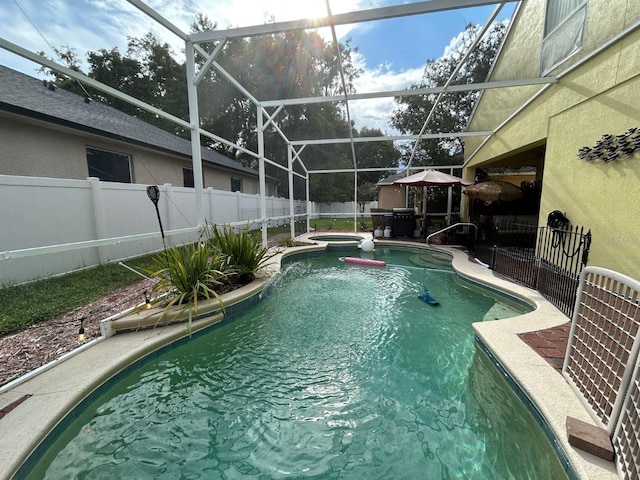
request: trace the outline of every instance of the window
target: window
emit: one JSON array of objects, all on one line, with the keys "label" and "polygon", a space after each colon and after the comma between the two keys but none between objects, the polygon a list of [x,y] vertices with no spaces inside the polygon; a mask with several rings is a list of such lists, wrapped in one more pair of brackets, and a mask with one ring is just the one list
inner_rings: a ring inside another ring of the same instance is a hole
[{"label": "window", "polygon": [[231,178],[231,191],[234,192],[242,192],[242,179],[235,178]]},{"label": "window", "polygon": [[566,20],[578,7],[585,3],[585,0],[548,0],[546,9],[545,30],[545,37],[547,36]]},{"label": "window", "polygon": [[88,173],[90,177],[96,177],[103,181],[127,183],[132,183],[130,160],[130,155],[113,152],[87,147],[86,151],[88,167]]},{"label": "window", "polygon": [[547,73],[579,50],[582,46],[587,14],[587,0],[547,0],[544,34],[541,52],[541,75]]},{"label": "window", "polygon": [[188,187],[193,188],[194,186],[194,180],[193,169],[189,168],[183,168],[183,183],[184,187]]}]

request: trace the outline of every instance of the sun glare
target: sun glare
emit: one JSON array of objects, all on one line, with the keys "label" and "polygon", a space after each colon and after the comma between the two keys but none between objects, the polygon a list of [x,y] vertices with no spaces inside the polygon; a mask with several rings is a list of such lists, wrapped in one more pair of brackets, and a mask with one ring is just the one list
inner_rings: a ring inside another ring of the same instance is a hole
[{"label": "sun glare", "polygon": [[324,17],[328,15],[325,0],[307,0],[303,1],[295,0],[285,0],[283,2],[294,16],[300,19],[315,19]]},{"label": "sun glare", "polygon": [[[328,15],[326,0],[276,0],[269,3],[271,9],[281,12],[276,15],[276,22],[284,12],[287,18],[306,19],[315,19],[325,17]],[[361,2],[360,0],[330,0],[329,4],[332,14],[343,13],[356,9]]]}]

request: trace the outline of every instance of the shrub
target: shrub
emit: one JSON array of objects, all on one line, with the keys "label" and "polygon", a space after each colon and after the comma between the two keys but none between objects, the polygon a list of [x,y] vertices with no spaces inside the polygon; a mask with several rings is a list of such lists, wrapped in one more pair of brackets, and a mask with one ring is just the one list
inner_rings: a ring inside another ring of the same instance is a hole
[{"label": "shrub", "polygon": [[244,284],[251,282],[255,277],[256,272],[268,264],[268,260],[276,254],[269,251],[266,247],[262,246],[260,237],[252,235],[247,227],[237,234],[231,225],[220,228],[213,225],[208,229],[209,235],[209,242],[213,248],[225,261],[229,268],[235,271],[234,281]]},{"label": "shrub", "polygon": [[152,275],[159,278],[159,282],[153,288],[159,290],[170,290],[174,295],[170,299],[163,313],[163,319],[168,313],[170,308],[177,305],[184,306],[176,312],[176,316],[188,309],[188,329],[190,333],[193,315],[198,315],[198,302],[202,300],[210,301],[213,297],[218,300],[224,313],[224,306],[219,295],[216,290],[227,283],[229,278],[237,273],[232,269],[227,268],[223,258],[205,244],[196,243],[177,247],[172,247],[155,257],[155,265],[157,269]]}]

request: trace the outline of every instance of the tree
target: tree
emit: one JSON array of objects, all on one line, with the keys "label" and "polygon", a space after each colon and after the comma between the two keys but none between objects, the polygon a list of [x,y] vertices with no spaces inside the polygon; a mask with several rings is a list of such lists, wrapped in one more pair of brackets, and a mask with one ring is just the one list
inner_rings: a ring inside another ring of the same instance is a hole
[{"label": "tree", "polygon": [[[356,144],[356,156],[358,163],[358,168],[383,168],[397,165],[401,153],[392,141],[377,141],[373,142],[364,142]],[[366,183],[375,184],[386,176],[384,171],[377,171],[375,172],[363,172],[358,174],[358,185],[360,186]],[[381,130],[364,127],[355,136],[362,138],[365,137],[383,137],[384,135]]]},{"label": "tree", "polygon": [[[432,133],[454,132],[465,130],[473,108],[479,96],[479,91],[470,91],[444,94],[436,106],[426,131]],[[477,46],[458,73],[452,84],[466,84],[484,82],[487,77],[507,28],[507,22],[497,22],[491,28]],[[413,165],[431,165],[462,164],[464,144],[459,137],[444,139],[426,139],[420,141],[418,149],[414,152],[414,145],[404,145],[401,164],[406,164],[413,152],[414,156]],[[413,89],[441,86],[446,83],[481,28],[477,25],[468,24],[460,36],[459,46],[448,55],[436,60],[431,59],[427,63],[422,81],[409,87]],[[437,94],[398,97],[394,100],[397,106],[390,119],[392,125],[404,134],[419,134],[425,121],[436,103]]]},{"label": "tree", "polygon": [[[257,99],[262,100],[314,97],[339,94],[343,92],[335,49],[315,31],[299,31],[229,40],[218,56],[217,62]],[[211,69],[198,89],[202,127],[253,151],[257,151],[258,138],[256,108],[239,89],[234,86],[215,69]],[[341,105],[329,102],[285,106],[276,116],[275,123],[289,140],[348,137],[350,128]],[[344,144],[325,148],[306,148],[303,155],[304,161],[315,168],[330,168],[337,159],[350,159],[350,148]],[[273,128],[264,130],[265,157],[284,166],[287,161],[287,144]],[[360,71],[354,67],[351,58],[353,51],[348,40],[339,47],[348,91],[354,92],[353,83]],[[257,160],[254,156],[237,151],[233,146],[207,139],[209,145],[253,168],[257,167]],[[268,173],[280,181],[281,189],[286,195],[288,188],[287,172],[274,168]],[[195,31],[212,28],[206,20],[192,26]],[[311,186],[312,195],[324,195],[321,188]],[[296,197],[305,196],[304,188],[293,192]],[[331,180],[330,182],[342,185],[343,181]]]},{"label": "tree", "polygon": [[[124,56],[116,46],[110,50],[103,49],[86,54],[89,67],[89,76],[120,91],[173,115],[184,119],[188,118],[188,106],[186,88],[186,69],[184,63],[178,63],[168,43],[161,43],[157,37],[150,33],[141,38],[128,37],[128,48]],[[189,134],[176,125],[145,110],[103,93],[98,93],[100,100],[120,110],[166,130],[185,135]]]},{"label": "tree", "polygon": [[[215,61],[258,100],[317,97],[355,92],[354,83],[361,71],[354,65],[352,58],[356,50],[348,39],[339,45],[339,54],[346,85],[342,82],[336,47],[314,31],[304,30],[243,38],[232,38],[224,45]],[[184,120],[188,117],[185,63],[177,61],[169,45],[150,33],[140,38],[129,37],[126,53],[114,48],[87,53],[88,76]],[[256,152],[258,140],[256,107],[246,94],[216,68],[209,68],[198,87],[200,126],[237,145]],[[364,129],[358,133],[347,120],[344,106],[338,102],[287,105],[276,115],[275,122],[288,139],[295,140],[357,136],[382,136],[381,131]],[[335,144],[322,146],[309,145],[302,154],[304,162],[313,169],[349,168],[354,166],[350,144]],[[311,193],[314,200],[338,201],[353,199],[353,174],[312,176]],[[399,154],[391,141],[357,144],[356,157],[359,168],[387,166],[396,162]],[[162,128],[188,138],[189,132],[140,108],[100,92],[89,92],[96,99]],[[287,161],[287,144],[272,127],[264,131],[265,157],[284,166]],[[257,168],[257,159],[234,146],[203,135],[202,143],[250,167]],[[191,27],[193,33],[217,29],[217,25],[200,13]],[[286,171],[270,167],[268,174],[280,181],[281,191],[286,195],[289,186]],[[381,174],[364,172],[358,175],[358,186],[377,183]],[[66,52],[69,63],[79,65],[78,59],[68,47]],[[294,184],[295,198],[305,197],[304,187]],[[202,48],[211,53],[216,45],[202,44]],[[196,62],[200,68],[206,60],[197,54]],[[64,83],[64,76],[55,80]],[[372,191],[370,186],[362,191]]]},{"label": "tree", "polygon": [[[79,73],[83,73],[80,66],[81,61],[74,49],[66,45],[59,48],[52,47],[57,57],[55,60],[46,55],[44,51],[39,51],[38,54],[51,60],[59,62],[66,67]],[[79,95],[86,96],[85,88],[75,80],[58,72],[43,66],[37,71],[53,77],[53,83],[60,88],[73,92]]]},{"label": "tree", "polygon": [[[121,53],[117,47],[87,52],[88,71],[87,76],[162,110],[184,119],[188,118],[188,109],[185,65],[176,61],[169,44],[160,42],[153,34],[149,33],[141,38],[128,37],[128,48],[125,54]],[[40,70],[54,77],[54,83],[59,87],[81,95],[89,95],[90,97],[166,130],[188,136],[188,133],[170,122],[141,108],[80,83],[57,72],[44,67]],[[81,72],[80,61],[73,49],[66,46],[55,50],[59,62],[69,68]]]},{"label": "tree", "polygon": [[[243,40],[241,48],[233,45],[221,55],[220,64],[257,98],[273,100],[292,98],[315,97],[342,93],[336,56],[331,45],[327,44],[317,32],[300,31],[253,37]],[[276,123],[290,140],[349,136],[349,126],[340,105],[333,103],[312,104],[287,106],[276,116]],[[265,156],[282,164],[286,161],[286,146],[276,131],[270,129],[265,132]],[[242,144],[255,151],[257,147],[256,114],[256,108],[250,104],[250,110],[245,112],[249,120],[237,134]],[[348,90],[353,92],[353,81],[360,72],[352,66],[350,49],[347,42],[341,49]],[[312,161],[317,165],[324,167],[327,159],[322,159],[322,149],[316,149]],[[251,166],[255,166],[255,158],[239,155],[240,160]],[[310,155],[305,151],[305,158]]]}]

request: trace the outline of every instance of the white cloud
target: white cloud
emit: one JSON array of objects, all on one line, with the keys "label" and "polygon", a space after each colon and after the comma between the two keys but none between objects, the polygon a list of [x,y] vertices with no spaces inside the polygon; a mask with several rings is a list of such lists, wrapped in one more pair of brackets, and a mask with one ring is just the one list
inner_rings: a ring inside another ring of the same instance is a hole
[{"label": "white cloud", "polygon": [[[75,50],[79,58],[85,60],[87,52],[118,47],[122,52],[126,51],[127,37],[141,37],[150,31],[172,46],[175,52],[182,60],[184,45],[180,39],[133,6],[124,1],[88,0],[81,2],[66,0],[51,0],[45,3],[38,0],[17,0],[17,4],[8,2],[0,4],[0,21],[4,26],[3,37],[31,51],[43,51],[49,56],[55,56],[49,45],[56,48],[68,46]],[[325,0],[272,0],[265,2],[258,0],[192,0],[188,2],[177,2],[173,0],[146,0],[148,5],[185,32],[189,31],[197,12],[205,14],[221,28],[257,25],[274,20],[277,22],[326,15]],[[420,80],[423,69],[397,70],[389,63],[372,69],[366,69],[357,82],[357,92],[371,92],[403,89]],[[394,133],[387,120],[394,108],[393,97],[350,102],[350,110],[357,127],[378,128],[384,132]],[[332,0],[332,14],[379,7],[383,0]],[[37,65],[0,49],[0,63],[19,69],[30,75],[36,75]],[[354,28],[368,29],[369,23],[336,27],[338,38],[345,39]],[[366,62],[355,52],[354,60],[360,68],[365,68]],[[320,33],[329,38],[331,30],[324,28]]]},{"label": "white cloud", "polygon": [[[418,68],[395,71],[390,64],[380,65],[374,69],[365,70],[356,83],[356,88],[359,93],[389,91],[401,90],[407,88],[411,85],[417,83],[422,79],[423,68]],[[397,133],[389,123],[388,120],[395,107],[393,96],[375,99],[361,100],[350,102],[350,113],[357,129],[364,127],[380,129],[383,133],[392,134]],[[358,53],[354,57],[356,66],[363,68],[364,60]]]},{"label": "white cloud", "polygon": [[448,45],[444,49],[443,57],[447,57],[457,52],[460,52],[464,47],[464,42],[465,32],[463,31],[459,33],[459,34],[452,38]]}]

